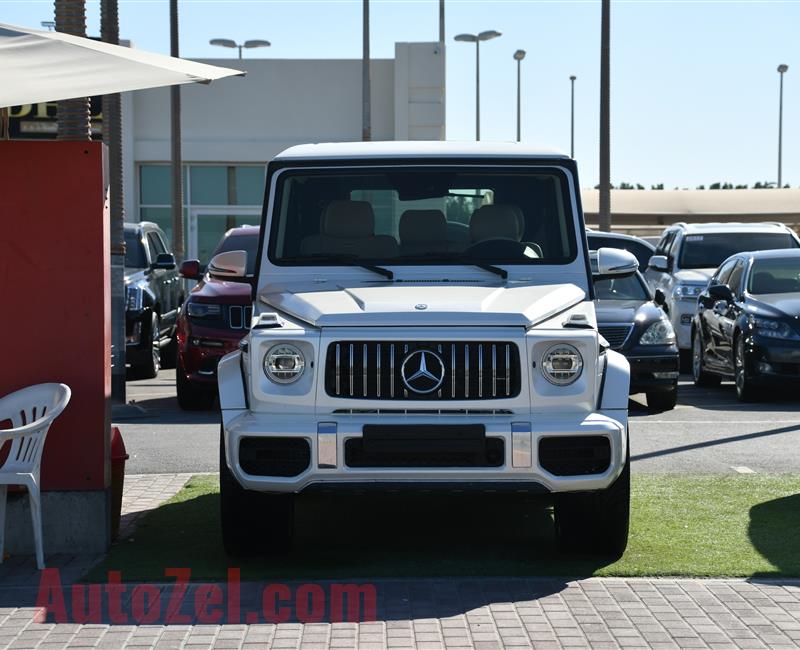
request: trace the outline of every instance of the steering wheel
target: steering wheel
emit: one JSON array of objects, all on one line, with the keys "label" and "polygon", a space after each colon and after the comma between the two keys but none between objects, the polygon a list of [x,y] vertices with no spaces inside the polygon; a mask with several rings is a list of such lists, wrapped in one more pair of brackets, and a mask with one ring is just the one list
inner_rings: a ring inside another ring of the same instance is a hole
[{"label": "steering wheel", "polygon": [[464,250],[465,254],[474,256],[480,258],[492,258],[507,259],[524,258],[524,252],[527,247],[520,242],[513,239],[505,238],[494,238],[480,241],[473,244]]}]

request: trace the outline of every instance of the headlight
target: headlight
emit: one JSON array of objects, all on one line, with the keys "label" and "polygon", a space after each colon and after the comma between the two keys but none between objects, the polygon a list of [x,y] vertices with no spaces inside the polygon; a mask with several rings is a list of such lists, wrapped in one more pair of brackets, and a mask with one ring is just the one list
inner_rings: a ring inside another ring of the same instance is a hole
[{"label": "headlight", "polygon": [[677,285],[672,292],[675,299],[696,300],[699,295],[701,294],[705,287],[704,285]]},{"label": "headlight", "polygon": [[675,332],[670,322],[665,319],[661,319],[651,324],[640,337],[639,343],[643,345],[673,345],[676,341]]},{"label": "headlight", "polygon": [[305,367],[305,361],[304,356],[301,350],[295,346],[290,344],[280,344],[274,346],[267,351],[263,363],[264,371],[268,378],[272,381],[279,384],[287,384],[292,383],[300,378],[304,371]]},{"label": "headlight", "polygon": [[142,307],[142,291],[140,287],[133,285],[126,286],[126,311],[139,311]]},{"label": "headlight", "polygon": [[777,320],[763,318],[751,317],[750,322],[756,329],[758,334],[765,337],[779,339],[795,339],[800,338],[797,333],[785,322]]},{"label": "headlight", "polygon": [[214,304],[194,302],[187,302],[187,315],[194,318],[201,318],[216,319],[221,317],[222,311],[222,306],[218,304]]},{"label": "headlight", "polygon": [[567,386],[576,381],[582,372],[583,364],[582,356],[576,348],[569,344],[562,343],[549,348],[542,357],[542,372],[546,380],[557,386]]}]

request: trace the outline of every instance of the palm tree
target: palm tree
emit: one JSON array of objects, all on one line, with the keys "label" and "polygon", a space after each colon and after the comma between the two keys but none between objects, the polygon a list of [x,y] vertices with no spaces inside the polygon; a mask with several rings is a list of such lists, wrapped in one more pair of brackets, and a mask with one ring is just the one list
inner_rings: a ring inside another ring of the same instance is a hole
[{"label": "palm tree", "polygon": [[[57,105],[57,138],[63,140],[91,140],[90,103],[89,97],[59,101]],[[61,32],[86,37],[86,23],[85,0],[55,0],[55,30]]]},{"label": "palm tree", "polygon": [[601,19],[601,60],[600,83],[600,148],[599,171],[599,226],[601,231],[611,231],[610,190],[610,0],[602,0]]}]

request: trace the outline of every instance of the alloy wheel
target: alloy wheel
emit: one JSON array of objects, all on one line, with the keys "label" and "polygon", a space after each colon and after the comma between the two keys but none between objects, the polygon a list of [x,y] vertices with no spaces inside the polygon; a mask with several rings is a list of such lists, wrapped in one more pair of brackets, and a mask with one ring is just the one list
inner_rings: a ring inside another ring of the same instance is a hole
[{"label": "alloy wheel", "polygon": [[702,349],[699,332],[695,332],[693,339],[693,362],[692,367],[694,380],[699,381],[702,369]]},{"label": "alloy wheel", "polygon": [[159,332],[159,319],[157,314],[153,314],[152,318],[151,333],[151,345],[153,360],[153,367],[157,373],[160,368],[161,354]]}]

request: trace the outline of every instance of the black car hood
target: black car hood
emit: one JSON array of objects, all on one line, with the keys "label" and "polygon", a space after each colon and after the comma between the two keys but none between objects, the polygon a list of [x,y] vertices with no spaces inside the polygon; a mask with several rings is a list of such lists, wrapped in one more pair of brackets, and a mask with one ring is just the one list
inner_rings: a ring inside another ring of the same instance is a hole
[{"label": "black car hood", "polygon": [[597,322],[599,326],[612,323],[644,323],[659,320],[663,314],[661,308],[651,301],[627,300],[598,300],[595,304]]},{"label": "black car hood", "polygon": [[787,316],[796,318],[800,317],[800,295],[793,293],[782,293],[778,294],[761,294],[757,297],[748,295],[746,302],[747,311],[757,316],[776,317],[783,317]]}]

